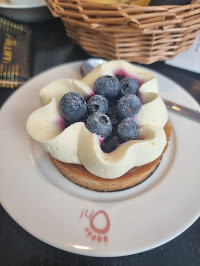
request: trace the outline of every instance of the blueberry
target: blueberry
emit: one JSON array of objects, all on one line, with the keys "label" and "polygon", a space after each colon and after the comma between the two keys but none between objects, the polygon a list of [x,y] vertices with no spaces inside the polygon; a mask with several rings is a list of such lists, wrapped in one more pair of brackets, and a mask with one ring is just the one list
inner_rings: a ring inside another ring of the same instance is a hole
[{"label": "blueberry", "polygon": [[120,87],[121,87],[120,91],[122,96],[124,96],[128,94],[137,94],[139,88],[139,84],[138,83],[135,79],[131,78],[127,78],[123,79],[120,83]]},{"label": "blueberry", "polygon": [[114,122],[117,122],[116,113],[116,104],[110,105],[110,102],[109,100],[109,105],[111,106],[109,106],[107,114],[109,117],[113,125]]},{"label": "blueberry", "polygon": [[116,77],[119,81],[119,82],[123,80],[125,77],[124,75],[116,75]]},{"label": "blueberry", "polygon": [[121,122],[118,126],[118,133],[120,137],[123,141],[126,141],[136,139],[136,138],[138,134],[138,128],[136,122],[131,118],[126,118],[121,121]]},{"label": "blueberry", "polygon": [[105,113],[105,115],[108,111],[108,100],[104,97],[101,95],[95,95],[91,97],[87,103],[88,113],[92,114],[92,113],[96,112]]},{"label": "blueberry", "polygon": [[60,111],[62,116],[69,121],[79,121],[86,115],[87,109],[86,103],[84,98],[78,93],[74,92],[69,92],[62,97],[60,103]]},{"label": "blueberry", "polygon": [[109,117],[106,115],[102,113],[94,112],[96,113],[91,114],[88,118],[86,124],[86,128],[91,132],[101,136],[101,137],[105,137],[109,136],[112,131],[112,125]]},{"label": "blueberry", "polygon": [[115,135],[111,136],[110,138],[110,136],[104,140],[104,141],[101,146],[101,148],[105,153],[109,153],[115,150],[119,145],[120,144],[120,140],[118,135]]},{"label": "blueberry", "polygon": [[112,76],[106,75],[107,76],[102,76],[97,79],[94,84],[94,90],[96,94],[99,94],[107,98],[109,98],[117,96],[120,90],[120,84],[117,78],[116,78]]},{"label": "blueberry", "polygon": [[128,117],[132,117],[139,112],[140,109],[142,105],[139,98],[135,95],[131,94],[129,94],[121,98],[120,99],[116,107],[116,114],[117,118],[121,120]]}]

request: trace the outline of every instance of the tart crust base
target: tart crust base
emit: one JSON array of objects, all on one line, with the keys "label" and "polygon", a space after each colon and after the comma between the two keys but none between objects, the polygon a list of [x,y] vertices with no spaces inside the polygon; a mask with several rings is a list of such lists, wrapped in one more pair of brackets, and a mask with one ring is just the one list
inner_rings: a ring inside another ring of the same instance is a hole
[{"label": "tart crust base", "polygon": [[167,148],[171,133],[171,126],[168,120],[164,128],[167,140],[167,143],[161,155],[155,160],[145,165],[133,168],[120,177],[113,179],[106,179],[96,176],[89,172],[81,165],[68,163],[64,163],[50,156],[52,161],[57,168],[63,175],[74,183],[88,189],[98,191],[106,191],[108,192],[122,190],[132,187],[142,182],[146,179],[155,171],[159,164],[163,155]]}]

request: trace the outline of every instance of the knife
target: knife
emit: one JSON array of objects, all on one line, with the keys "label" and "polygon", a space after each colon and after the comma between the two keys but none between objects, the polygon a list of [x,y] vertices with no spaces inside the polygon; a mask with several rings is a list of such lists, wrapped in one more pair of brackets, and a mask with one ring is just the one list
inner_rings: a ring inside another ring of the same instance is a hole
[{"label": "knife", "polygon": [[186,107],[164,99],[162,99],[165,104],[167,108],[175,112],[192,119],[198,121],[200,124],[200,112]]}]

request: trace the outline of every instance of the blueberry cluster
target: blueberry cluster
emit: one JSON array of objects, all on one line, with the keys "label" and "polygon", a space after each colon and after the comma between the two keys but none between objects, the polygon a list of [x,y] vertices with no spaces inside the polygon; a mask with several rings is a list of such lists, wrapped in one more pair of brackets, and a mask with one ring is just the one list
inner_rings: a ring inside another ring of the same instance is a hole
[{"label": "blueberry cluster", "polygon": [[138,113],[142,105],[137,95],[139,87],[138,83],[135,79],[122,77],[120,79],[107,75],[106,76],[102,76],[95,81],[94,86],[94,90],[95,94],[86,102],[84,98],[79,93],[69,92],[62,97],[60,103],[60,110],[61,114],[67,121],[69,125],[78,121],[82,121],[85,122],[87,129],[91,132],[105,138],[101,147],[104,152],[111,152],[116,149],[119,144],[137,138],[138,132],[138,128],[136,123],[133,119],[134,115]]}]

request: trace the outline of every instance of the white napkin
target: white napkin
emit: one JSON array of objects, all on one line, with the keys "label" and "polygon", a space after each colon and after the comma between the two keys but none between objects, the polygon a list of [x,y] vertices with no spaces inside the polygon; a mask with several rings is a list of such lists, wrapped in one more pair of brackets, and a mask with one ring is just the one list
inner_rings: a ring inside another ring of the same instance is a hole
[{"label": "white napkin", "polygon": [[166,64],[177,67],[183,69],[191,71],[196,73],[200,73],[200,34],[196,39],[193,45],[186,51],[179,54],[172,59],[165,62]]}]

